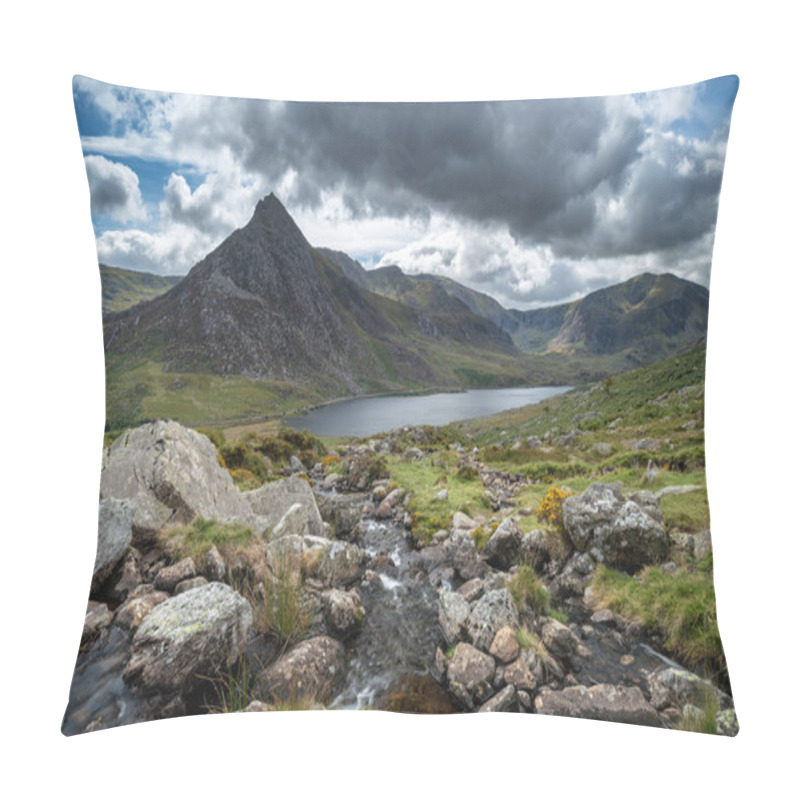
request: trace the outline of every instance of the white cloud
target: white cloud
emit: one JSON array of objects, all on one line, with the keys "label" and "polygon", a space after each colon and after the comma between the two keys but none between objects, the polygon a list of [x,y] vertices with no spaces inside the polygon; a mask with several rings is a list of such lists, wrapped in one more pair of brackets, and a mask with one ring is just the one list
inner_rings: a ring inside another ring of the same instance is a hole
[{"label": "white cloud", "polygon": [[92,214],[109,215],[121,222],[144,219],[148,216],[143,203],[138,177],[135,172],[125,165],[111,161],[102,156],[92,155],[84,157],[91,196]]}]

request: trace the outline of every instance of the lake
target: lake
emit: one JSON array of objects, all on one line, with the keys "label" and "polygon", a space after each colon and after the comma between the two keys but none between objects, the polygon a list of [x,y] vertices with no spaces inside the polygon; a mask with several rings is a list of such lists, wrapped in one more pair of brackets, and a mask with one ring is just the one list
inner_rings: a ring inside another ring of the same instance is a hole
[{"label": "lake", "polygon": [[365,437],[406,425],[444,425],[456,421],[481,417],[539,402],[573,388],[567,387],[525,387],[471,390],[458,392],[410,396],[387,396],[349,399],[313,410],[304,415],[287,418],[286,423],[298,429],[306,429],[317,436],[346,436]]}]

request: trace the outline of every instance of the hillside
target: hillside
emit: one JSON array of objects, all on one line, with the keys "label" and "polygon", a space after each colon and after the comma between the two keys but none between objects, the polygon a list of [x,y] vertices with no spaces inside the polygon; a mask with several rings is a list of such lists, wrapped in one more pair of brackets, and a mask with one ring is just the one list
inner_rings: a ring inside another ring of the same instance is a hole
[{"label": "hillside", "polygon": [[153,299],[167,292],[181,280],[183,276],[164,276],[99,264],[102,289],[102,312],[104,316],[109,313],[122,311],[144,301]]}]

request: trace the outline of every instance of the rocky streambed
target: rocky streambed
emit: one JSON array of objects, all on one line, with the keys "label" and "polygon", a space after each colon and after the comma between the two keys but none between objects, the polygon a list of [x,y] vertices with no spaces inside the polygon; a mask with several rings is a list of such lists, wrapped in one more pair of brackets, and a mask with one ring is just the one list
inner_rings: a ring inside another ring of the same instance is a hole
[{"label": "rocky streambed", "polygon": [[[730,696],[656,652],[637,627],[607,611],[594,611],[587,588],[598,562],[630,566],[668,557],[656,499],[648,493],[624,498],[618,486],[599,484],[564,506],[565,519],[585,541],[582,551],[557,564],[546,558],[541,532],[523,536],[513,515],[504,518],[480,552],[473,535],[478,523],[457,512],[427,547],[417,549],[409,532],[411,521],[405,491],[371,475],[370,445],[347,449],[339,472],[327,474],[320,463],[307,473],[295,462],[295,473],[250,492],[240,492],[217,461],[214,446],[204,437],[173,422],[158,421],[129,432],[107,451],[102,475],[98,553],[82,643],[63,726],[65,735],[157,718],[224,710],[264,711],[279,708],[381,709],[421,713],[492,711],[553,714],[662,726],[699,711],[711,692],[715,695],[719,733],[737,731]],[[198,518],[249,526],[253,539],[235,547],[212,546],[194,558],[175,551],[164,532]],[[267,593],[286,577],[306,617],[301,635],[285,641],[262,619]],[[520,563],[534,565],[567,616],[566,624],[543,614],[511,593]],[[497,473],[487,476],[502,506],[510,491]]]}]

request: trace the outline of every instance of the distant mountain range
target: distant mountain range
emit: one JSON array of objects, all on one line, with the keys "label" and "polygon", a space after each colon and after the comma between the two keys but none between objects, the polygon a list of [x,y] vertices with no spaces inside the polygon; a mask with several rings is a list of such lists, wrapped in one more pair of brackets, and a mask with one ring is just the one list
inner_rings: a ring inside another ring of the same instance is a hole
[{"label": "distant mountain range", "polygon": [[705,338],[709,292],[701,286],[670,275],[644,274],[618,285],[595,292],[573,303],[529,311],[507,310],[491,298],[439,275],[406,275],[396,266],[367,270],[344,253],[311,246],[278,199],[271,195],[259,202],[249,223],[233,233],[180,280],[101,266],[109,384],[135,364],[152,363],[162,372],[238,376],[312,388],[316,397],[327,398],[369,392],[451,386],[490,386],[579,381],[663,358]]}]

